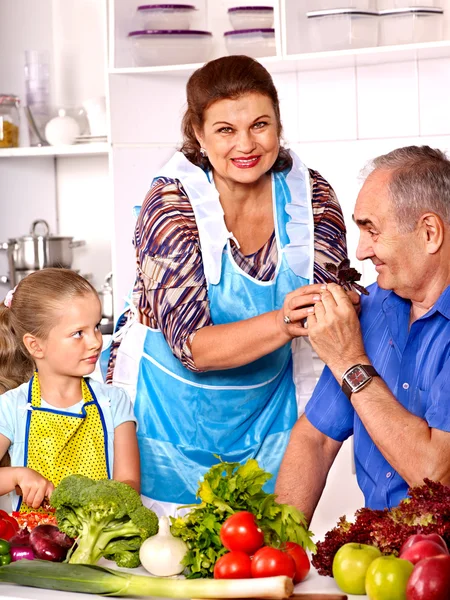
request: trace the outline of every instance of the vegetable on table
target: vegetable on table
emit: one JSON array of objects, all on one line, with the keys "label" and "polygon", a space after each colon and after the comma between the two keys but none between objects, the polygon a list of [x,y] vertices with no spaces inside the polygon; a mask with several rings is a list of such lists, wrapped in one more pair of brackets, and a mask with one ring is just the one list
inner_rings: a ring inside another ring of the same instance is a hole
[{"label": "vegetable on table", "polygon": [[372,545],[378,547],[382,553],[398,555],[403,544],[409,536],[419,533],[438,533],[449,546],[450,543],[450,487],[424,478],[424,485],[412,487],[408,491],[408,497],[401,501],[399,505],[389,510],[374,510],[363,508],[357,511],[355,521],[350,523],[344,516],[340,518],[336,527],[326,533],[325,539],[317,543],[317,551],[312,560],[313,565],[321,575],[332,575],[332,565],[334,556],[340,547],[349,542]]},{"label": "vegetable on table", "polygon": [[252,577],[252,561],[249,555],[242,551],[230,551],[219,558],[214,567],[214,579],[246,579]]},{"label": "vegetable on table", "polygon": [[294,560],[288,553],[276,548],[266,546],[259,549],[252,558],[251,565],[251,573],[254,578],[266,578],[266,577],[283,575],[293,579],[295,575],[296,569]]},{"label": "vegetable on table", "polygon": [[293,542],[288,541],[284,546],[284,550],[292,557],[295,563],[296,569],[293,581],[295,585],[296,584],[304,580],[308,574],[310,570],[310,563],[309,558],[306,552],[300,545]]},{"label": "vegetable on table", "polygon": [[233,514],[227,518],[221,527],[220,532],[220,539],[224,547],[231,551],[241,551],[251,555],[263,545],[264,541],[264,534],[257,524],[254,515],[247,511],[242,511]]},{"label": "vegetable on table", "polygon": [[0,566],[6,565],[10,564],[12,559],[11,554],[11,548],[10,544],[7,540],[3,539],[0,539]]},{"label": "vegetable on table", "polygon": [[177,598],[270,598],[278,600],[289,597],[293,591],[292,581],[286,577],[274,577],[257,580],[251,579],[227,580],[193,580],[147,577],[92,565],[70,564],[66,563],[56,564],[49,562],[37,560],[33,561],[18,561],[0,568],[0,582],[13,583],[52,590],[116,596],[151,596]]},{"label": "vegetable on table", "polygon": [[55,526],[42,524],[37,526],[30,532],[29,539],[29,543],[37,558],[58,562],[63,561],[66,557],[69,548],[73,547],[74,540],[69,537]]},{"label": "vegetable on table", "polygon": [[171,576],[179,574],[184,570],[182,561],[187,551],[187,545],[179,538],[174,537],[170,531],[169,517],[163,516],[159,520],[159,529],[157,534],[147,539],[142,543],[139,553],[140,560],[144,568],[150,573],[157,576]]},{"label": "vegetable on table", "polygon": [[2,539],[9,540],[15,533],[19,531],[19,525],[15,518],[11,516],[4,510],[0,510],[0,538]]},{"label": "vegetable on table", "polygon": [[29,546],[11,546],[11,557],[12,561],[16,561],[24,559],[29,560],[35,560],[35,555],[33,549]]},{"label": "vegetable on table", "polygon": [[22,512],[24,513],[17,512],[13,512],[12,515],[16,520],[21,528],[26,528],[30,531],[40,524],[44,524],[57,525],[57,519],[56,521],[55,511],[51,512],[44,513],[38,512]]},{"label": "vegetable on table", "polygon": [[51,504],[55,509],[59,529],[71,538],[76,538],[76,544],[68,555],[68,563],[94,565],[103,557],[115,561],[118,566],[129,568],[140,566],[139,551],[143,541],[158,532],[158,519],[155,513],[143,505],[140,495],[130,486],[122,482],[107,479],[96,481],[81,475],[70,475],[62,480],[51,495]]},{"label": "vegetable on table", "polygon": [[308,530],[305,516],[294,507],[276,502],[276,495],[264,492],[263,485],[273,476],[260,468],[256,460],[250,458],[245,464],[221,462],[212,466],[204,476],[197,493],[202,503],[191,505],[190,511],[183,517],[171,518],[172,526],[172,534],[184,540],[188,546],[188,551],[182,563],[187,569],[187,578],[212,577],[215,563],[227,551],[220,540],[220,532],[222,525],[229,516],[242,511],[250,512],[255,516],[257,524],[264,534],[264,544],[274,546],[291,540],[314,552],[315,546],[311,539],[312,533]]}]

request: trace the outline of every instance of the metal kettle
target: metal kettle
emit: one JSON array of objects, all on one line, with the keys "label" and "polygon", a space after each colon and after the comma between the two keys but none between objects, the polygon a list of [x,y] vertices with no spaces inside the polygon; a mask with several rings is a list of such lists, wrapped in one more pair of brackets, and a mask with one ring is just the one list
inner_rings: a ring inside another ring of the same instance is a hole
[{"label": "metal kettle", "polygon": [[102,312],[102,318],[112,321],[114,316],[113,297],[113,289],[111,283],[112,283],[113,273],[111,272],[106,275],[105,280],[101,288],[98,292],[99,297],[101,302]]}]

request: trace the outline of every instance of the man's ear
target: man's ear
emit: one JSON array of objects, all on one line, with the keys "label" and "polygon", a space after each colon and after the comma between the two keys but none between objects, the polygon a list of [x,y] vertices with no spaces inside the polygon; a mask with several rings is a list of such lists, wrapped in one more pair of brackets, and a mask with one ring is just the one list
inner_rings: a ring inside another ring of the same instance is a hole
[{"label": "man's ear", "polygon": [[43,350],[42,345],[38,338],[28,333],[23,336],[23,342],[27,350],[31,356],[35,359],[42,359],[44,354]]},{"label": "man's ear", "polygon": [[434,213],[426,213],[419,219],[419,225],[422,231],[426,250],[429,254],[434,254],[439,251],[443,243],[445,228],[442,219]]}]

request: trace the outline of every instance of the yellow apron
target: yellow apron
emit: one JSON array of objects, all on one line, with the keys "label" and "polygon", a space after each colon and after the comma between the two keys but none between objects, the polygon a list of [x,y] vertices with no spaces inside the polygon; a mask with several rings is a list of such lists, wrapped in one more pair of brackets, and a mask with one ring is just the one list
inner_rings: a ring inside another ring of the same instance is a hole
[{"label": "yellow apron", "polygon": [[[68,414],[55,409],[41,408],[41,396],[38,376],[36,372],[29,385],[29,402],[31,406],[27,416],[24,466],[33,469],[57,486],[62,479],[71,474],[81,474],[96,480],[110,478],[107,453],[107,431],[102,411],[91,388],[84,378],[81,382],[82,396],[84,403],[80,414]],[[25,504],[20,499],[20,512],[36,511]]]}]

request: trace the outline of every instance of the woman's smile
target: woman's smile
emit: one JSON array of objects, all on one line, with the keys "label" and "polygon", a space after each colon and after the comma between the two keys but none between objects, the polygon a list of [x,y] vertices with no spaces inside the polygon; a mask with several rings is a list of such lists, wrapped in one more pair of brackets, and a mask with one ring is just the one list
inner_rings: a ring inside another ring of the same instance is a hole
[{"label": "woman's smile", "polygon": [[252,156],[245,158],[234,158],[230,160],[233,164],[233,165],[240,169],[247,169],[255,167],[260,161],[261,157],[260,155],[258,156]]}]

